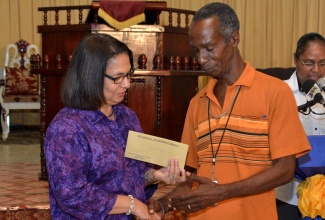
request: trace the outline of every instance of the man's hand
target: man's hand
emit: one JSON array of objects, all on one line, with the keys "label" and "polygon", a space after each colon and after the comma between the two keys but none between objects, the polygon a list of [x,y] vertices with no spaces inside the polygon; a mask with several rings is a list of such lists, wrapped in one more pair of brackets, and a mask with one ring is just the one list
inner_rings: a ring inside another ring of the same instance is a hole
[{"label": "man's hand", "polygon": [[273,166],[246,179],[231,183],[225,184],[217,184],[205,177],[201,177],[194,174],[187,178],[187,182],[198,182],[198,187],[193,189],[189,192],[181,194],[177,196],[170,196],[169,206],[174,209],[179,209],[188,212],[194,212],[215,205],[220,202],[226,200],[233,198],[254,195],[273,189],[288,182],[293,178],[295,166],[295,155],[291,155],[273,160]]},{"label": "man's hand", "polygon": [[182,210],[188,213],[191,212],[195,212],[210,206],[214,206],[220,201],[224,200],[222,185],[219,185],[207,178],[198,176],[192,172],[192,175],[186,179],[188,181],[195,182],[199,183],[199,186],[188,193],[171,198],[169,205],[172,209]]},{"label": "man's hand", "polygon": [[155,212],[160,214],[163,215],[164,213],[164,211],[161,205],[158,201],[151,198],[147,203],[148,209],[150,214],[156,213]]}]

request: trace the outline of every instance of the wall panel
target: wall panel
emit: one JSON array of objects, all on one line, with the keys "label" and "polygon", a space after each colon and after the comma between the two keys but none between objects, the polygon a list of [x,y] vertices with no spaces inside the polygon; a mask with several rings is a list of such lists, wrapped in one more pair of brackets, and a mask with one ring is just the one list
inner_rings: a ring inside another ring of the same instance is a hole
[{"label": "wall panel", "polygon": [[[241,23],[241,40],[239,48],[245,60],[249,61],[253,66],[262,68],[279,66],[288,67],[294,65],[292,54],[293,54],[297,41],[301,35],[307,32],[316,31],[325,36],[325,26],[322,24],[325,19],[325,0],[220,0],[234,8],[238,15]],[[91,3],[91,0],[0,0],[0,10],[2,17],[0,21],[0,66],[3,67],[5,52],[5,46],[22,38],[37,45],[41,45],[39,34],[37,32],[37,26],[42,24],[42,13],[38,11],[38,7],[73,5],[86,5]],[[212,2],[212,0],[167,0],[168,7],[197,10],[206,3]],[[54,15],[49,15],[48,22],[54,22]],[[66,14],[60,14],[61,19],[65,21]],[[72,19],[78,19],[78,14],[72,14]]]}]

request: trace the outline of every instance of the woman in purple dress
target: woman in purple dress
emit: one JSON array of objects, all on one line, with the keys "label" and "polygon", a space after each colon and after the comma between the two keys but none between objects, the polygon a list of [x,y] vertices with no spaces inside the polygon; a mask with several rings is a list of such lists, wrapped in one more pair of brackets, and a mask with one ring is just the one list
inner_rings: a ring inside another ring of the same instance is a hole
[{"label": "woman in purple dress", "polygon": [[141,219],[160,219],[160,214],[150,211],[146,203],[153,194],[157,187],[156,183],[160,181],[170,184],[174,184],[185,181],[185,171],[179,169],[178,161],[174,159],[169,160],[167,167],[156,170],[149,164],[124,157],[127,138],[129,130],[143,132],[135,112],[120,103],[123,99],[127,90],[130,86],[130,78],[133,73],[133,61],[132,52],[125,44],[106,34],[91,34],[83,39],[74,51],[62,89],[62,100],[65,106],[54,118],[47,130],[44,148],[49,179],[49,190],[51,213],[51,219],[90,219],[94,220],[105,219],[131,219],[135,216]]}]

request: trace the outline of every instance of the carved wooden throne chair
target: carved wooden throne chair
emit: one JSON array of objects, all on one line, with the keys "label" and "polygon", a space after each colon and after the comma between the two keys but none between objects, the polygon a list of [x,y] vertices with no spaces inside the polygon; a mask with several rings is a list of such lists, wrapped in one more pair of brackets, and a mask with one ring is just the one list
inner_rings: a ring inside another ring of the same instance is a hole
[{"label": "carved wooden throne chair", "polygon": [[10,123],[10,116],[9,114],[11,109],[40,109],[39,76],[36,74],[30,74],[30,56],[37,56],[34,54],[39,54],[39,50],[36,45],[32,45],[21,39],[17,42],[13,44],[9,44],[6,48],[6,54],[3,73],[0,73],[0,93],[1,115],[2,136],[3,140],[7,139],[9,133]]}]

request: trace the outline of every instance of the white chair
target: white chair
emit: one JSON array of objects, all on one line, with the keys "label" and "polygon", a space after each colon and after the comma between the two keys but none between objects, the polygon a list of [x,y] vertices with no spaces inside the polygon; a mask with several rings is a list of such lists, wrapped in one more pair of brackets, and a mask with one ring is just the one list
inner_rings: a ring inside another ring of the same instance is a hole
[{"label": "white chair", "polygon": [[17,42],[15,44],[11,44],[6,47],[6,54],[3,73],[0,77],[0,93],[1,115],[2,137],[5,141],[8,137],[10,125],[10,121],[9,114],[11,109],[40,109],[40,89],[39,76],[36,74],[29,74],[30,62],[30,56],[33,54],[39,54],[39,50],[37,46],[30,44],[25,41],[21,39]]}]

